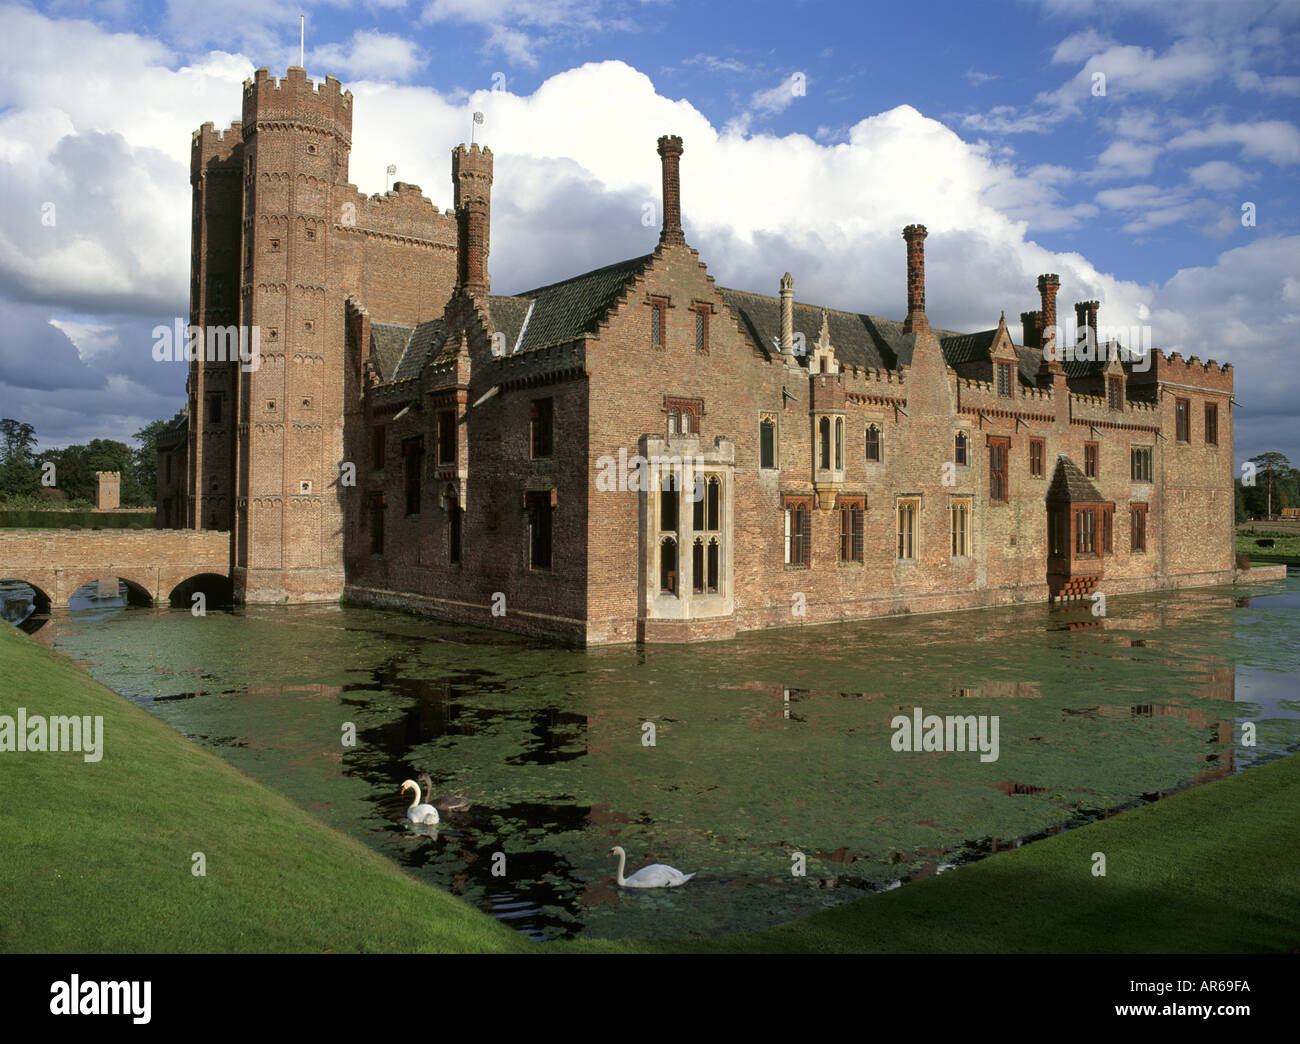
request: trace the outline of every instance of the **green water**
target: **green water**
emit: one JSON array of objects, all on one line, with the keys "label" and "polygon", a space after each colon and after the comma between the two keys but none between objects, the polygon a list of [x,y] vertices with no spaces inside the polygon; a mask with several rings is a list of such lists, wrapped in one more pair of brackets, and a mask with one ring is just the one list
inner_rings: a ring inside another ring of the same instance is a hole
[{"label": "green water", "polygon": [[[1234,771],[1300,747],[1300,572],[1249,591],[1220,588],[1108,599],[1108,616],[1030,606],[767,632],[723,643],[579,651],[400,614],[336,607],[249,609],[193,617],[187,611],[107,608],[57,615],[37,633],[87,666],[96,677],[245,771],[429,881],[459,894],[535,937],[679,935],[743,930],[793,918]],[[999,757],[987,763],[970,751],[915,753],[891,749],[891,719],[918,706],[927,714],[998,716]],[[400,781],[429,771],[438,793],[467,795],[473,808],[419,834],[404,824]],[[627,849],[630,869],[660,861],[699,875],[681,890],[637,893],[617,890],[607,849],[616,843]],[[807,874],[794,876],[794,853],[803,853]],[[1257,730],[1255,747],[1242,744],[1247,722]],[[355,726],[356,746],[342,744],[347,722]]]}]

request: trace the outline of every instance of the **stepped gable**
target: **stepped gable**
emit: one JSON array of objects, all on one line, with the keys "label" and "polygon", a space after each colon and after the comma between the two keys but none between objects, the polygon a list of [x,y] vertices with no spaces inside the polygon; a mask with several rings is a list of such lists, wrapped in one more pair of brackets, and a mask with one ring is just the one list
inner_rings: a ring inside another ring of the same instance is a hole
[{"label": "stepped gable", "polygon": [[1108,503],[1094,485],[1068,456],[1062,454],[1058,458],[1055,470],[1047,494],[1047,501],[1065,501],[1073,503]]},{"label": "stepped gable", "polygon": [[641,274],[653,258],[652,254],[627,260],[582,274],[563,281],[513,295],[511,308],[516,310],[523,303],[526,320],[518,319],[523,328],[522,341],[508,342],[507,351],[529,352],[572,342],[596,332],[598,325],[618,300],[628,284]]}]

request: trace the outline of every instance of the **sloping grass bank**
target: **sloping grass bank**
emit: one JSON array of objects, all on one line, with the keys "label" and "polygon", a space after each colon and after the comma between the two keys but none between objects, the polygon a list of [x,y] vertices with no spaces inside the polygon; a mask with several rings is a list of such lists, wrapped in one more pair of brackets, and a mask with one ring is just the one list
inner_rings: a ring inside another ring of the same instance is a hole
[{"label": "sloping grass bank", "polygon": [[[89,764],[77,753],[0,753],[0,950],[13,952],[436,951],[509,951],[529,948],[522,936],[449,894],[424,886],[366,846],[326,826],[286,798],[266,788],[86,675],[70,661],[8,625],[0,626],[0,714],[13,716],[20,705],[30,715],[103,715],[103,760]],[[206,877],[191,873],[196,851],[206,859]]]},{"label": "sloping grass bank", "polygon": [[[543,952],[540,948],[459,899],[411,878],[387,860],[259,784],[87,676],[71,662],[10,627],[0,627],[0,713],[103,715],[104,759],[89,765],[76,753],[0,753],[0,951],[380,951]],[[1294,756],[922,882],[763,931],[711,939],[556,943],[543,948],[555,952],[1170,952],[1293,951],[1300,947],[1300,838],[1293,826],[1300,801],[1300,757]],[[191,874],[193,853],[204,853],[206,877]],[[1092,875],[1096,851],[1106,856],[1106,877]]]}]

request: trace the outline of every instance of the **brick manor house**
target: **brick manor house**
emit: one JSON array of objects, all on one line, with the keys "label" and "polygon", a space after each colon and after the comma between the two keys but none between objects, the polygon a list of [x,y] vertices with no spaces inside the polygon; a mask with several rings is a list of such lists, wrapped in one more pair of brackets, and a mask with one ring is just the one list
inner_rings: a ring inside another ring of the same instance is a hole
[{"label": "brick manor house", "polygon": [[[971,334],[932,328],[925,314],[924,226],[903,228],[899,268],[907,271],[903,322],[797,302],[792,277],[773,272],[774,295],[717,287],[681,225],[681,138],[661,137],[663,226],[649,253],[519,293],[491,294],[488,268],[493,159],[489,148],[459,145],[450,154],[455,210],[441,213],[410,183],[369,198],[347,182],[353,99],[332,76],[316,87],[297,66],[279,81],[262,68],[244,86],[242,119],[223,132],[206,123],[193,135],[192,325],[260,328],[260,366],[203,359],[190,362],[187,405],[160,451],[159,524],[231,531],[231,578],[238,600],[277,603],[342,599],[589,644],[722,638],[756,628],[1233,581],[1232,368],[1154,351],[1138,361],[1103,345],[1099,361],[1056,352],[1058,277],[1039,276],[1040,310],[1023,313],[1020,345],[1005,324]],[[637,484],[637,457],[689,458],[696,474]],[[1098,302],[1075,304],[1080,329],[1096,330]]]}]

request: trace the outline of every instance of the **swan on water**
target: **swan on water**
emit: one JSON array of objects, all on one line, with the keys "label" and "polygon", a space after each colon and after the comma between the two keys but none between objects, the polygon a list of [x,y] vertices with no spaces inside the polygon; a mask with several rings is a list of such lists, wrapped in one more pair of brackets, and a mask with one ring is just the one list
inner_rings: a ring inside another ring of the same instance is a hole
[{"label": "swan on water", "polygon": [[669,888],[681,886],[694,877],[696,873],[684,874],[673,867],[662,864],[651,864],[637,871],[630,877],[624,878],[626,854],[622,846],[614,846],[609,850],[610,855],[617,854],[619,860],[616,880],[619,887],[632,888]]},{"label": "swan on water", "polygon": [[437,810],[433,805],[420,803],[420,789],[417,783],[408,779],[401,784],[401,792],[405,792],[409,787],[414,793],[412,802],[407,811],[407,817],[412,823],[421,824],[435,824],[439,822],[439,815]]},{"label": "swan on water", "polygon": [[426,773],[421,773],[419,777],[424,786],[425,801],[440,811],[445,812],[465,811],[471,807],[468,799],[462,796],[449,796],[441,797],[436,800],[432,799],[432,782],[430,776]]}]

